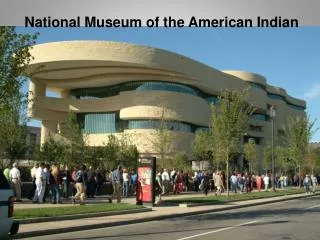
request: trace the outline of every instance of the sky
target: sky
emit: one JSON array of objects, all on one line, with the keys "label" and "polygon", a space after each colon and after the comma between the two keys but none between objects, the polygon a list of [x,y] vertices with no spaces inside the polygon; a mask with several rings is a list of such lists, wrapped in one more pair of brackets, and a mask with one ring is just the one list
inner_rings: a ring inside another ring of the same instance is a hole
[{"label": "sky", "polygon": [[[100,29],[94,28],[26,28],[18,27],[17,31],[27,33],[40,32],[37,43],[72,40],[100,40],[125,42],[146,45],[171,51],[186,56],[220,70],[241,70],[258,73],[264,76],[269,84],[285,88],[288,94],[297,98],[301,98],[307,102],[307,113],[312,121],[317,119],[314,129],[320,128],[320,27],[303,27],[288,29],[280,28],[276,29],[258,28],[240,28],[236,29],[228,28],[211,29],[205,28],[182,28],[178,29],[170,28],[104,28]],[[320,129],[312,136],[312,141],[320,141]],[[29,125],[40,126],[40,121],[30,121]],[[24,91],[28,89],[26,84]],[[54,94],[48,93],[49,97]]]}]

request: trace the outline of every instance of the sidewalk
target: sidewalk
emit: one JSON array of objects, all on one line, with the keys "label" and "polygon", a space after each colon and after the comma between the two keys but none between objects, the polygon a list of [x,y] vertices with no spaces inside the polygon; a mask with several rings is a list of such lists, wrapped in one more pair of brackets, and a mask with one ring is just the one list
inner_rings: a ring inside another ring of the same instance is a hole
[{"label": "sidewalk", "polygon": [[[67,200],[63,200],[63,204],[53,204],[49,203],[37,204],[39,203],[33,204],[31,200],[27,199],[21,199],[24,201],[15,203],[14,208],[17,209],[43,208],[45,208],[50,207],[48,208],[67,206],[72,206],[71,200],[65,201]],[[181,199],[181,198],[192,197],[202,197],[206,196],[201,192],[197,192],[192,191],[188,192],[183,192],[179,194],[175,195],[171,193],[170,195],[166,195],[162,196],[162,200]],[[90,198],[86,200],[86,204],[105,203],[109,203],[109,200],[106,198],[110,196],[111,195],[102,195],[92,199],[90,199]],[[135,196],[131,196],[127,198],[122,198],[121,202],[124,203],[132,204],[136,204],[136,200]],[[277,191],[279,191],[291,189],[297,189],[294,187],[289,187],[285,189],[277,189]],[[209,196],[214,194],[214,192],[209,192],[208,195]],[[224,195],[228,195],[225,192],[221,194]],[[258,192],[257,190],[253,190],[252,192]],[[230,193],[228,194],[232,195],[235,193]],[[115,200],[112,201],[115,202]]]},{"label": "sidewalk", "polygon": [[186,216],[204,213],[222,211],[258,205],[277,202],[290,200],[314,196],[314,194],[304,194],[300,194],[262,199],[250,200],[219,205],[214,205],[198,206],[190,208],[180,207],[152,207],[152,211],[140,213],[117,215],[110,216],[61,221],[29,224],[21,224],[18,234],[12,237],[15,238],[24,238],[34,236],[39,236],[67,232],[84,230],[130,224],[143,222],[157,220]]}]

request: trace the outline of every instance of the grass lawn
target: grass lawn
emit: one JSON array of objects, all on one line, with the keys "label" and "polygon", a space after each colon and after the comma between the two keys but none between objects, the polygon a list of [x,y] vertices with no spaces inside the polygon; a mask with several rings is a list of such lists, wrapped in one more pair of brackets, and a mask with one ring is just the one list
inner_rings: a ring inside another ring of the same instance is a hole
[{"label": "grass lawn", "polygon": [[125,210],[129,210],[143,208],[143,206],[126,204],[124,203],[110,204],[103,203],[99,204],[83,205],[68,206],[64,207],[44,208],[38,207],[40,208],[26,209],[15,209],[13,218],[16,219],[36,218],[43,217],[50,217],[66,215],[80,214],[89,213],[94,213],[105,212]]},{"label": "grass lawn", "polygon": [[183,204],[190,203],[200,203],[221,204],[232,201],[237,201],[255,199],[265,198],[272,197],[287,195],[295,194],[299,193],[303,193],[306,191],[302,188],[300,189],[296,189],[280,190],[276,192],[268,191],[270,192],[256,192],[237,194],[230,194],[228,198],[226,195],[217,196],[213,195],[212,194],[207,196],[190,198],[190,197],[186,198],[172,199],[162,201],[165,203]]}]

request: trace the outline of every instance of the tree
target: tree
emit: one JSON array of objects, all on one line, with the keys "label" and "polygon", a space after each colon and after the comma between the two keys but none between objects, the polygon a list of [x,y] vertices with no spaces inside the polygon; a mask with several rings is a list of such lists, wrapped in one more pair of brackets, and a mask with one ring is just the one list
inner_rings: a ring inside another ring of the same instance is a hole
[{"label": "tree", "polygon": [[264,170],[268,171],[269,170],[271,169],[272,159],[272,148],[270,142],[266,142],[264,145],[263,152],[263,165]]},{"label": "tree", "polygon": [[165,165],[165,161],[169,154],[171,149],[171,145],[174,140],[174,136],[171,131],[170,128],[172,128],[169,123],[165,117],[165,110],[163,106],[162,111],[162,113],[160,121],[159,126],[156,130],[151,141],[153,148],[155,151],[159,156],[159,166],[161,163],[161,165],[163,169]]},{"label": "tree", "polygon": [[277,166],[281,171],[282,174],[287,174],[292,165],[289,160],[289,153],[287,148],[281,146],[277,146],[275,149],[276,160]]},{"label": "tree", "polygon": [[177,170],[181,170],[185,172],[189,172],[191,169],[191,162],[186,154],[187,153],[181,152],[177,152],[173,157],[171,161],[171,167],[176,169]]},{"label": "tree", "polygon": [[59,138],[59,141],[63,141],[67,149],[66,150],[66,163],[67,165],[74,164],[81,164],[85,162],[86,144],[86,137],[85,133],[82,133],[81,129],[78,122],[77,115],[73,112],[69,112],[68,116],[65,123],[60,125],[61,135],[61,136],[65,138],[60,138],[58,134],[54,137]]},{"label": "tree", "polygon": [[254,107],[249,104],[247,100],[248,95],[246,90],[241,92],[234,90],[230,91],[226,90],[221,92],[221,94],[217,105],[212,105],[211,132],[210,136],[213,138],[211,140],[213,143],[215,159],[224,159],[226,165],[227,192],[229,196],[229,187],[228,183],[229,179],[229,164],[230,160],[240,152],[241,140],[249,128],[249,121],[250,117],[254,111]]},{"label": "tree", "polygon": [[[288,146],[289,152],[289,156],[291,161],[295,166],[298,170],[299,178],[301,175],[301,166],[308,152],[308,147],[312,136],[316,130],[313,130],[314,125],[316,120],[310,121],[309,117],[297,117],[295,118],[289,118],[287,127],[286,131],[286,138]],[[301,181],[299,181],[299,185],[301,188]]]},{"label": "tree", "polygon": [[0,136],[1,134],[0,144],[4,148],[5,155],[1,157],[7,157],[12,161],[14,158],[22,156],[27,148],[25,136],[26,136],[26,124],[25,105],[27,101],[27,95],[19,91],[26,79],[23,75],[26,75],[26,69],[32,57],[29,52],[30,47],[34,44],[37,37],[37,35],[21,34],[17,34],[14,27],[9,27],[1,26],[0,29]]},{"label": "tree", "polygon": [[320,169],[320,149],[313,149],[309,146],[308,152],[306,156],[305,161],[304,167],[308,169],[313,174],[317,171],[319,171]]},{"label": "tree", "polygon": [[49,136],[49,137],[46,141],[35,153],[35,159],[38,161],[49,163],[51,164],[56,163],[65,165],[70,163],[68,160],[68,148],[64,141],[58,140],[52,136]]},{"label": "tree", "polygon": [[111,170],[115,168],[120,164],[130,168],[136,168],[139,155],[139,153],[136,146],[131,143],[130,136],[124,133],[117,137],[114,135],[109,135],[107,141],[101,148],[102,153],[101,162],[105,169],[109,169]]},{"label": "tree", "polygon": [[245,143],[244,146],[244,152],[246,159],[248,163],[249,168],[249,172],[251,172],[254,170],[256,170],[258,162],[258,151],[257,146],[254,139],[249,139],[248,143]]},{"label": "tree", "polygon": [[119,159],[122,164],[129,168],[136,169],[139,155],[138,149],[137,149],[136,145],[133,144],[131,139],[131,135],[128,134],[123,132],[123,133],[120,134],[119,141],[119,149],[120,147],[119,155]]},{"label": "tree", "polygon": [[211,164],[212,166],[213,162],[213,157],[212,150],[212,146],[209,145],[213,143],[210,140],[210,132],[208,131],[203,131],[199,130],[201,131],[196,131],[195,136],[195,138],[192,145],[193,155],[196,160],[197,160],[199,167],[200,165],[200,161],[209,161]]}]

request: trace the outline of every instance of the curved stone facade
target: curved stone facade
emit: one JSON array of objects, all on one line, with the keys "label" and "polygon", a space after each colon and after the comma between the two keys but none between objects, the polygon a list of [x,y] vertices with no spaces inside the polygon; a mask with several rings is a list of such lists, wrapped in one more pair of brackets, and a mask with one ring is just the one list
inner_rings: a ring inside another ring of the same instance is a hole
[{"label": "curved stone facade", "polygon": [[[101,145],[106,139],[109,134],[129,133],[141,153],[155,153],[154,148],[150,144],[163,113],[168,122],[168,126],[176,136],[176,140],[172,145],[172,151],[186,151],[191,158],[192,143],[196,130],[209,127],[210,118],[210,103],[214,103],[220,91],[224,89],[236,89],[241,90],[249,88],[249,101],[256,106],[258,110],[251,121],[252,128],[247,135],[256,139],[260,146],[271,139],[271,124],[268,117],[270,105],[276,105],[277,109],[276,130],[280,130],[285,123],[288,116],[305,116],[306,103],[302,100],[289,96],[284,89],[268,85],[267,80],[259,74],[236,70],[220,71],[186,57],[164,50],[143,46],[124,43],[95,41],[69,41],[41,44],[33,47],[30,52],[34,58],[30,64],[28,72],[31,76],[30,89],[29,117],[42,120],[42,144],[46,139],[49,132],[57,133],[59,124],[64,122],[69,111],[75,111],[78,115],[84,130],[88,135],[88,144],[94,146]],[[61,98],[51,98],[45,96],[46,89],[60,93]]]}]

